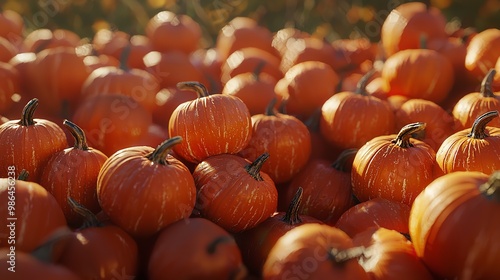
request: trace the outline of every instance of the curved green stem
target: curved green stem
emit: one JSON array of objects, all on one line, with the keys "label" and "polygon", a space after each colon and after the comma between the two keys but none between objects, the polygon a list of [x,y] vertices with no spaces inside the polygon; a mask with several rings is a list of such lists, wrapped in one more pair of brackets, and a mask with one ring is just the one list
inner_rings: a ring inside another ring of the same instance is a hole
[{"label": "curved green stem", "polygon": [[68,120],[64,120],[63,123],[68,129],[75,140],[74,148],[76,149],[83,150],[88,150],[88,145],[87,143],[85,134],[83,130],[78,126],[74,123]]},{"label": "curved green stem", "polygon": [[475,139],[483,139],[489,136],[486,132],[486,127],[487,125],[493,118],[498,117],[499,113],[498,111],[490,111],[481,115],[475,120],[471,129],[471,131],[467,136],[467,137]]},{"label": "curved green stem", "polygon": [[79,203],[74,200],[73,198],[69,197],[67,197],[67,201],[71,209],[84,218],[84,220],[83,225],[78,229],[83,229],[91,227],[97,227],[102,226],[102,224],[98,219],[96,215]]},{"label": "curved green stem", "polygon": [[29,172],[24,169],[23,168],[17,178],[17,180],[24,181],[26,181],[27,180],[29,176]]},{"label": "curved green stem", "polygon": [[302,199],[303,192],[303,188],[299,187],[292,200],[288,207],[287,211],[281,220],[286,223],[290,225],[294,225],[302,222],[299,215],[299,210]]},{"label": "curved green stem", "polygon": [[419,132],[425,129],[426,125],[426,123],[422,122],[415,122],[417,123],[412,123],[405,126],[401,129],[396,138],[396,139],[392,140],[391,142],[398,146],[402,148],[408,148],[413,146],[413,144],[409,141],[413,133]]},{"label": "curved green stem", "polygon": [[373,76],[377,71],[376,69],[372,69],[366,73],[358,82],[357,84],[355,93],[365,96],[369,95],[368,94],[366,91],[366,87],[368,83]]},{"label": "curved green stem", "polygon": [[37,98],[33,98],[27,103],[23,109],[21,118],[19,122],[20,125],[25,126],[30,126],[35,124],[35,122],[33,118],[34,114],[39,103]]},{"label": "curved green stem", "polygon": [[256,160],[249,164],[245,166],[245,169],[248,173],[250,175],[256,180],[259,181],[263,181],[263,179],[260,173],[262,166],[269,157],[269,153],[265,152],[265,153],[259,156]]},{"label": "curved green stem", "polygon": [[120,56],[120,61],[119,68],[125,71],[127,71],[129,70],[128,63],[128,59],[129,59],[132,47],[130,42],[129,41],[122,51],[121,55]]},{"label": "curved green stem", "polygon": [[169,164],[167,160],[166,159],[169,152],[172,148],[173,146],[178,144],[182,142],[183,138],[180,136],[175,136],[162,142],[155,150],[146,156],[148,159],[155,163],[165,165]]},{"label": "curved green stem", "polygon": [[496,97],[493,91],[492,86],[493,80],[496,74],[496,70],[494,69],[490,69],[489,71],[482,81],[481,84],[480,92],[483,97]]},{"label": "curved green stem", "polygon": [[196,92],[199,98],[210,96],[207,89],[202,83],[194,81],[187,81],[185,82],[181,82],[177,83],[177,88],[181,90],[190,90]]},{"label": "curved green stem", "polygon": [[266,108],[265,113],[266,116],[272,116],[276,115],[276,113],[275,106],[277,102],[277,98],[273,98],[269,103]]}]

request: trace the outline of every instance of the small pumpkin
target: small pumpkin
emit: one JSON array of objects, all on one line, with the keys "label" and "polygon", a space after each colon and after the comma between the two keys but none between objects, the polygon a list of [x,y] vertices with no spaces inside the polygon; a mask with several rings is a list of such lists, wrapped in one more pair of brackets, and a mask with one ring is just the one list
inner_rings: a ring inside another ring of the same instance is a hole
[{"label": "small pumpkin", "polygon": [[351,173],[352,186],[354,195],[361,201],[365,201],[376,197],[380,197],[411,205],[416,196],[433,180],[440,174],[437,167],[436,160],[436,153],[429,145],[419,140],[411,139],[412,134],[419,132],[425,129],[426,124],[421,122],[409,124],[403,127],[397,135],[387,135],[376,137],[361,147],[355,157]]},{"label": "small pumpkin", "polygon": [[8,63],[0,61],[0,113],[5,114],[11,106],[15,103],[13,99],[15,99],[15,94],[19,93],[21,89],[21,78],[20,74],[15,67]]},{"label": "small pumpkin", "polygon": [[150,260],[148,266],[148,275],[150,280],[173,279],[246,279],[247,271],[243,263],[240,251],[233,237],[225,230],[221,227],[207,219],[194,217],[171,224],[160,232],[152,250]]},{"label": "small pumpkin", "polygon": [[500,169],[500,164],[498,152],[500,148],[500,128],[487,126],[490,121],[499,116],[499,111],[491,111],[483,114],[478,117],[471,128],[464,129],[453,134],[446,138],[436,153],[436,160],[441,170],[445,173],[449,173],[457,171],[480,171],[488,174],[492,172]]},{"label": "small pumpkin", "polygon": [[66,47],[73,48],[77,47],[80,43],[81,39],[79,35],[73,31],[68,29],[58,28],[54,29],[44,28],[35,28],[29,33],[24,37],[23,44],[23,51],[38,53],[42,51],[47,49],[51,49],[59,47]]},{"label": "small pumpkin", "polygon": [[496,28],[490,28],[482,31],[475,35],[470,41],[467,47],[467,53],[465,59],[465,66],[471,77],[479,81],[486,75],[491,68],[494,68],[500,54],[499,45],[500,47],[500,29]]},{"label": "small pumpkin", "polygon": [[231,233],[240,232],[254,227],[268,218],[276,211],[278,195],[275,185],[269,175],[260,171],[263,165],[270,155],[265,153],[252,162],[236,155],[224,154],[210,156],[198,164],[193,173],[197,191],[197,202],[195,207],[200,216],[209,219]]},{"label": "small pumpkin", "polygon": [[231,154],[235,154],[239,152],[249,143],[252,133],[252,126],[250,114],[244,102],[240,99],[231,95],[215,94],[209,95],[204,85],[198,82],[183,82],[178,84],[178,88],[182,90],[191,90],[197,92],[199,98],[180,104],[172,113],[169,122],[168,130],[170,135],[180,135],[185,141],[179,145],[176,145],[173,149],[177,155],[190,162],[198,163],[210,156],[226,153]]},{"label": "small pumpkin", "polygon": [[197,93],[189,90],[181,90],[175,87],[171,87],[167,88],[163,88],[158,91],[155,96],[155,105],[152,111],[153,117],[153,122],[159,125],[163,128],[167,130],[169,121],[173,111],[182,103],[194,100],[198,97]]},{"label": "small pumpkin", "polygon": [[189,217],[195,205],[196,191],[193,176],[184,164],[168,153],[173,146],[179,144],[183,140],[179,135],[166,140],[155,149],[147,146],[136,146],[123,149],[110,156],[102,167],[98,176],[97,187],[97,197],[102,209],[109,217],[111,221],[122,228],[134,237],[140,237],[151,236],[173,222]]},{"label": "small pumpkin", "polygon": [[500,267],[498,263],[500,256],[500,243],[497,238],[500,234],[500,228],[496,220],[500,210],[500,172],[495,172],[490,175],[475,171],[457,171],[440,177],[430,183],[416,199],[411,209],[409,224],[411,239],[417,254],[431,270],[441,277],[447,279],[496,279],[500,274]]}]

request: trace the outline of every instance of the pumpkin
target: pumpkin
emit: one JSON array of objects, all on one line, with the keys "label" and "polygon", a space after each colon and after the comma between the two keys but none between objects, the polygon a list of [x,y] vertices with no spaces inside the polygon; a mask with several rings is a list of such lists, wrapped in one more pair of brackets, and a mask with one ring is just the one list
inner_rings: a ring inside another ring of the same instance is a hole
[{"label": "pumpkin", "polygon": [[226,231],[215,223],[203,218],[190,218],[184,221],[180,221],[168,226],[160,232],[152,250],[148,268],[148,275],[150,280],[169,279],[244,279],[247,274],[245,266],[243,265],[240,251],[233,237]]},{"label": "pumpkin", "polygon": [[0,12],[0,36],[7,39],[17,47],[21,46],[24,35],[25,26],[23,17],[17,12],[9,9],[5,9]]},{"label": "pumpkin", "polygon": [[168,88],[163,88],[158,91],[155,96],[155,105],[152,111],[153,117],[153,122],[159,125],[163,128],[167,129],[169,121],[173,111],[182,103],[189,101],[195,100],[198,96],[196,92],[189,90],[181,90],[175,87],[170,87]]},{"label": "pumpkin", "polygon": [[382,68],[381,77],[386,80],[389,87],[388,95],[402,95],[411,98],[419,98],[429,100],[439,104],[448,96],[455,81],[453,65],[451,64],[450,60],[435,50],[427,49],[405,49],[387,58]]},{"label": "pumpkin", "polygon": [[252,162],[236,155],[224,154],[210,156],[198,164],[192,174],[194,178],[197,191],[197,200],[195,208],[199,215],[210,220],[231,233],[240,232],[254,227],[268,218],[276,211],[278,194],[274,183],[268,174],[261,172],[261,168],[270,155],[265,153]]},{"label": "pumpkin", "polygon": [[307,223],[323,223],[317,219],[306,215],[299,214],[299,209],[303,200],[303,189],[299,187],[293,198],[289,202],[288,209],[284,212],[276,212],[270,217],[261,223],[254,227],[239,233],[233,234],[242,253],[243,259],[249,271],[256,275],[261,275],[264,263],[270,251],[280,237],[290,230],[300,225]]},{"label": "pumpkin", "polygon": [[379,52],[379,47],[377,43],[372,43],[368,38],[364,38],[355,38],[341,39],[333,40],[331,44],[334,50],[333,55],[333,60],[331,65],[334,70],[341,72],[343,72],[354,69],[362,68],[362,65],[366,62],[370,63],[374,61]]},{"label": "pumpkin", "polygon": [[142,105],[147,111],[152,111],[154,107],[156,94],[160,89],[160,82],[153,74],[141,69],[129,69],[126,65],[128,55],[131,47],[129,46],[122,51],[122,57],[119,67],[110,66],[106,67],[102,67],[92,71],[83,84],[81,90],[82,99],[97,95],[114,94],[121,94],[132,97],[135,101]]},{"label": "pumpkin", "polygon": [[243,73],[254,72],[258,67],[259,72],[266,73],[271,76],[276,80],[283,78],[283,73],[280,69],[280,59],[270,53],[258,48],[252,47],[246,47],[248,48],[243,48],[232,53],[221,66],[221,73],[220,79],[223,84],[225,84],[232,78]]},{"label": "pumpkin", "polygon": [[86,134],[88,144],[99,150],[108,156],[121,149],[132,146],[142,139],[144,134],[148,131],[149,127],[152,123],[152,113],[148,111],[131,97],[121,94],[99,94],[94,96],[86,98],[79,104],[72,118],[74,123],[78,123]]},{"label": "pumpkin", "polygon": [[284,78],[278,81],[275,90],[279,101],[287,99],[286,110],[288,114],[296,116],[301,119],[305,119],[311,115],[316,109],[321,107],[331,96],[335,94],[338,85],[340,81],[338,74],[328,65],[322,62],[316,61],[307,61],[298,64],[290,68],[285,74]]},{"label": "pumpkin", "polygon": [[355,247],[351,238],[344,232],[336,228],[323,224],[309,223],[301,225],[290,230],[281,237],[277,241],[271,250],[265,262],[263,269],[263,279],[267,280],[288,278],[289,279],[354,279],[359,280],[366,279],[370,279],[357,260],[363,252],[363,248]]},{"label": "pumpkin", "polygon": [[500,54],[499,45],[500,47],[500,29],[494,28],[490,28],[482,31],[475,35],[470,41],[467,47],[467,53],[465,59],[465,66],[471,77],[479,81],[486,75],[491,68],[494,68]]},{"label": "pumpkin", "polygon": [[51,155],[64,149],[68,145],[65,134],[61,127],[55,123],[45,119],[40,119],[34,118],[34,114],[38,106],[38,99],[34,98],[27,103],[24,108],[20,119],[9,121],[0,126],[0,141],[4,147],[0,157],[0,167],[3,173],[7,170],[9,166],[26,169],[30,175],[30,181],[39,182],[43,168],[47,161]]},{"label": "pumpkin", "polygon": [[260,114],[265,111],[267,106],[276,96],[274,89],[277,82],[277,80],[265,72],[261,72],[264,65],[262,64],[257,67],[253,72],[247,72],[236,75],[227,81],[223,88],[221,93],[237,97],[243,101],[247,107],[251,115]]},{"label": "pumpkin", "polygon": [[373,70],[364,76],[359,82],[355,93],[348,91],[338,93],[330,97],[322,104],[321,109],[320,129],[321,133],[332,145],[341,149],[359,148],[367,142],[375,137],[383,135],[392,134],[395,129],[395,121],[394,114],[389,106],[386,102],[367,94],[365,88],[367,82]]},{"label": "pumpkin", "polygon": [[176,145],[173,149],[177,155],[190,162],[198,163],[209,156],[216,155],[224,153],[235,154],[241,151],[249,142],[252,135],[252,128],[251,117],[247,107],[243,101],[236,97],[228,95],[218,94],[209,95],[204,85],[197,82],[183,82],[178,84],[178,88],[182,90],[191,90],[197,92],[199,98],[180,104],[172,113],[169,122],[168,130],[170,135],[180,135],[185,141],[179,145]]},{"label": "pumpkin", "polygon": [[428,185],[425,189],[416,199],[411,209],[409,224],[411,239],[417,254],[431,270],[444,279],[496,279],[500,274],[500,267],[498,263],[500,256],[500,243],[496,240],[500,233],[500,229],[495,220],[500,210],[500,200],[499,193],[500,174],[496,172],[490,175],[474,171],[457,171],[440,177]]},{"label": "pumpkin", "polygon": [[391,10],[389,14],[385,19],[382,25],[380,36],[385,55],[389,57],[400,51],[408,49],[419,49],[421,37],[425,37],[428,40],[444,39],[448,37],[445,29],[447,20],[438,8],[419,2],[404,3]]},{"label": "pumpkin", "polygon": [[[495,94],[492,88],[493,79],[497,73],[495,69],[490,69],[487,75],[486,75],[481,83],[480,91],[476,91],[468,93],[458,100],[453,108],[452,115],[462,124],[463,128],[471,127],[477,117],[484,113],[494,110],[500,110],[500,96]],[[489,125],[500,128],[500,119],[492,119]]]},{"label": "pumpkin", "polygon": [[180,51],[188,54],[199,48],[200,40],[201,42],[202,33],[200,25],[188,15],[184,14],[177,14],[171,11],[161,11],[150,18],[145,27],[145,34],[150,39],[153,50],[165,53],[171,51]]},{"label": "pumpkin", "polygon": [[444,173],[449,173],[457,171],[479,171],[487,174],[500,169],[500,162],[498,152],[500,148],[500,128],[487,126],[489,122],[500,115],[498,111],[490,111],[479,116],[474,123],[472,127],[457,132],[446,138],[436,153],[436,160],[439,166]]},{"label": "pumpkin", "polygon": [[57,230],[66,226],[66,221],[63,213],[58,203],[52,195],[38,183],[26,181],[28,174],[26,171],[19,173],[15,166],[5,167],[7,175],[0,178],[0,209],[1,217],[5,222],[5,226],[0,228],[0,247],[14,247],[16,255],[20,252],[30,252],[40,245],[53,233]]},{"label": "pumpkin", "polygon": [[14,67],[17,71],[19,75],[19,83],[20,87],[17,92],[20,94],[22,101],[23,106],[29,99],[34,97],[36,91],[29,77],[33,77],[33,72],[34,63],[36,60],[36,54],[32,52],[20,52],[10,59],[8,63]]},{"label": "pumpkin", "polygon": [[116,279],[117,276],[126,277],[133,277],[136,275],[138,262],[138,250],[137,245],[133,238],[118,226],[111,224],[104,224],[98,221],[97,217],[90,211],[75,201],[69,196],[68,201],[73,211],[81,215],[84,219],[83,225],[73,232],[63,250],[59,259],[58,263],[66,267],[77,274],[83,279],[96,279],[109,280]]},{"label": "pumpkin", "polygon": [[173,222],[189,217],[195,205],[196,191],[193,176],[184,164],[169,154],[173,146],[178,144],[183,140],[179,135],[166,140],[155,149],[147,146],[136,146],[123,149],[110,156],[102,167],[98,176],[97,187],[97,197],[102,209],[109,217],[111,221],[125,230],[133,236],[151,236]]},{"label": "pumpkin", "polygon": [[311,36],[309,36],[302,38],[298,38],[287,43],[286,49],[283,54],[280,64],[280,68],[283,73],[285,73],[294,66],[303,62],[310,61],[316,61],[324,63],[331,67],[332,69],[336,70],[335,66],[336,62],[334,60],[336,52],[332,45],[322,39]]},{"label": "pumpkin", "polygon": [[419,140],[411,139],[412,134],[419,132],[425,129],[426,124],[421,122],[409,124],[403,127],[397,135],[387,135],[376,137],[361,147],[355,157],[351,173],[352,186],[354,195],[361,201],[365,201],[376,197],[380,197],[411,205],[416,196],[433,180],[440,175],[436,164],[435,151],[427,144]]},{"label": "pumpkin", "polygon": [[0,62],[7,62],[15,56],[18,52],[17,48],[9,41],[5,38],[4,37],[0,37]]},{"label": "pumpkin", "polygon": [[365,249],[363,254],[358,261],[371,278],[375,280],[380,279],[388,280],[395,279],[431,280],[435,278],[416,253],[412,243],[403,235],[396,231],[381,227],[379,228],[370,228],[358,234],[353,237],[353,242],[355,246],[363,246]]},{"label": "pumpkin", "polygon": [[23,51],[38,53],[44,50],[59,47],[68,47],[73,48],[77,47],[80,43],[81,39],[79,35],[72,31],[67,29],[61,29],[61,28],[52,30],[47,28],[36,28],[26,35],[23,41]]},{"label": "pumpkin", "polygon": [[416,138],[426,143],[436,151],[445,139],[457,131],[461,130],[462,126],[458,122],[450,113],[446,111],[440,106],[434,102],[422,99],[410,99],[403,103],[395,112],[396,125],[397,129],[401,129],[405,125],[409,123],[422,122],[426,123],[426,127],[422,134],[413,136]]},{"label": "pumpkin", "polygon": [[202,73],[204,77],[207,82],[207,87],[210,93],[216,93],[221,92],[223,86],[220,78],[221,76],[221,69],[223,62],[220,58],[220,54],[215,50],[215,46],[210,48],[200,48],[189,55],[189,58],[192,64]]},{"label": "pumpkin", "polygon": [[20,73],[12,65],[6,62],[0,62],[0,113],[6,113],[10,107],[15,103],[14,100],[16,98],[16,94],[20,92],[21,87],[20,78],[21,80]]},{"label": "pumpkin", "polygon": [[319,159],[310,161],[292,180],[287,188],[286,196],[289,201],[294,194],[300,188],[304,190],[303,201],[300,206],[299,213],[306,215],[316,218],[329,225],[334,225],[342,214],[347,210],[354,205],[352,197],[351,180],[351,176],[350,171],[353,159],[357,151],[356,149],[350,149],[342,152],[333,163],[331,161]]},{"label": "pumpkin", "polygon": [[276,31],[273,35],[272,46],[277,50],[281,57],[285,54],[291,44],[296,40],[308,37],[310,37],[310,34],[302,30],[292,27],[285,27]]},{"label": "pumpkin", "polygon": [[97,197],[96,189],[97,183],[97,177],[102,166],[108,157],[101,152],[88,146],[84,131],[78,126],[70,121],[66,120],[62,123],[69,131],[74,139],[74,145],[58,152],[51,156],[44,167],[40,181],[41,185],[45,188],[55,197],[63,211],[69,226],[75,227],[82,223],[82,219],[81,215],[73,211],[67,201],[67,196],[71,197],[77,202],[93,213],[98,213],[101,209]]},{"label": "pumpkin", "polygon": [[276,184],[280,184],[288,181],[302,169],[307,163],[309,159],[311,151],[311,138],[308,130],[304,123],[294,116],[277,112],[274,108],[276,99],[268,104],[265,114],[258,114],[251,117],[253,132],[249,144],[238,154],[252,161],[262,154],[266,152],[270,154],[270,158],[262,168],[262,171],[268,174]]},{"label": "pumpkin", "polygon": [[321,108],[318,108],[310,117],[303,121],[309,131],[311,139],[311,154],[309,160],[318,159],[324,159],[328,160],[333,161],[337,158],[342,151],[341,149],[332,145],[321,133],[320,127],[321,115]]}]

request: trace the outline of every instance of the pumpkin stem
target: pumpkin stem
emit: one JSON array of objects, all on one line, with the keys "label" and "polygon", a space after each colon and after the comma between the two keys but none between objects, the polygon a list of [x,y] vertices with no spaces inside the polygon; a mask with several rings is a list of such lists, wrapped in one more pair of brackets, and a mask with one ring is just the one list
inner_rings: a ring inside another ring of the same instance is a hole
[{"label": "pumpkin stem", "polygon": [[471,129],[471,131],[467,136],[467,137],[475,139],[483,139],[489,136],[486,131],[486,127],[487,125],[493,118],[498,117],[499,113],[498,111],[490,111],[481,115],[475,120]]},{"label": "pumpkin stem", "polygon": [[234,239],[229,235],[225,235],[227,236],[220,236],[215,239],[207,245],[206,250],[206,252],[210,255],[214,254],[216,251],[218,245],[224,243],[230,243],[234,242]]},{"label": "pumpkin stem", "polygon": [[277,98],[273,98],[268,104],[265,110],[265,115],[268,116],[272,116],[276,115],[276,111],[275,106],[277,102]]},{"label": "pumpkin stem", "polygon": [[286,223],[290,225],[294,225],[302,222],[299,215],[299,209],[302,199],[303,192],[303,188],[299,187],[296,192],[285,214],[281,220]]},{"label": "pumpkin stem", "polygon": [[363,76],[358,82],[357,84],[355,93],[365,96],[369,95],[368,94],[366,91],[366,87],[371,78],[376,73],[376,69],[372,69],[365,74]]},{"label": "pumpkin stem", "polygon": [[73,234],[67,227],[63,227],[58,229],[50,235],[49,239],[39,246],[32,251],[31,251],[30,255],[39,261],[43,263],[52,263],[55,261],[53,256],[57,246],[59,245],[61,241],[63,242],[69,237]]},{"label": "pumpkin stem", "polygon": [[404,126],[399,132],[396,138],[391,141],[394,144],[402,148],[406,148],[413,147],[413,145],[410,141],[410,139],[414,133],[419,132],[425,129],[426,125],[426,123],[422,122],[415,122],[417,123],[412,123]]},{"label": "pumpkin stem", "polygon": [[35,124],[36,123],[33,118],[34,113],[39,103],[37,98],[33,98],[26,104],[22,111],[22,115],[19,124],[23,126],[30,126]]},{"label": "pumpkin stem", "polygon": [[490,69],[489,71],[482,81],[481,84],[480,92],[483,97],[495,97],[495,96],[492,89],[492,83],[494,78],[496,74],[496,70],[494,69]]},{"label": "pumpkin stem", "polygon": [[72,198],[68,196],[67,198],[68,204],[69,204],[71,209],[84,218],[84,221],[82,225],[79,229],[83,229],[91,227],[99,227],[103,225],[98,219],[96,215],[79,203],[77,202]]},{"label": "pumpkin stem", "polygon": [[265,152],[256,159],[256,160],[249,164],[245,166],[245,169],[248,173],[250,175],[256,180],[259,181],[263,181],[263,179],[260,174],[260,171],[264,163],[269,157],[269,153]]},{"label": "pumpkin stem", "polygon": [[337,170],[343,172],[348,172],[351,168],[351,166],[347,166],[347,163],[355,156],[359,149],[355,148],[351,148],[353,149],[347,149],[341,152],[334,162],[332,163],[331,167],[335,168]]},{"label": "pumpkin stem", "polygon": [[166,159],[168,154],[173,146],[178,144],[182,142],[183,138],[180,136],[176,136],[166,140],[160,144],[158,146],[155,150],[146,156],[149,160],[155,163],[165,165],[169,164],[167,160]]},{"label": "pumpkin stem", "polygon": [[500,171],[495,171],[489,178],[489,179],[486,183],[482,184],[479,188],[481,192],[482,193],[488,198],[498,200],[496,201],[500,202]]},{"label": "pumpkin stem", "polygon": [[29,173],[27,170],[24,169],[23,168],[17,178],[17,180],[24,181],[26,181],[28,179]]},{"label": "pumpkin stem", "polygon": [[419,38],[419,45],[420,49],[426,49],[428,48],[427,43],[427,35],[423,34],[421,34]]},{"label": "pumpkin stem", "polygon": [[288,102],[288,98],[284,99],[282,99],[278,107],[277,112],[283,114],[287,114],[286,106]]},{"label": "pumpkin stem", "polygon": [[264,68],[266,64],[267,63],[263,60],[259,62],[255,68],[252,73],[252,75],[257,82],[259,80],[259,76],[262,72],[263,68]]},{"label": "pumpkin stem", "polygon": [[127,71],[129,70],[128,63],[128,59],[129,59],[132,47],[130,41],[124,48],[120,56],[120,61],[119,68],[125,71]]},{"label": "pumpkin stem", "polygon": [[343,250],[339,250],[335,248],[333,248],[328,252],[329,256],[330,259],[334,261],[335,264],[341,264],[353,259],[359,258],[363,255],[365,251],[365,247],[363,246],[356,246],[358,247],[354,247]]},{"label": "pumpkin stem", "polygon": [[321,108],[317,108],[310,116],[309,118],[304,121],[304,123],[310,131],[315,132],[319,132],[320,120],[322,113]]},{"label": "pumpkin stem", "polygon": [[202,83],[194,81],[187,81],[185,82],[181,82],[177,83],[177,88],[181,90],[190,90],[196,92],[199,98],[210,96],[207,89]]},{"label": "pumpkin stem", "polygon": [[75,149],[84,150],[84,151],[89,150],[84,131],[78,126],[74,123],[66,119],[66,120],[63,121],[63,125],[65,125],[68,129],[75,140],[74,147]]}]

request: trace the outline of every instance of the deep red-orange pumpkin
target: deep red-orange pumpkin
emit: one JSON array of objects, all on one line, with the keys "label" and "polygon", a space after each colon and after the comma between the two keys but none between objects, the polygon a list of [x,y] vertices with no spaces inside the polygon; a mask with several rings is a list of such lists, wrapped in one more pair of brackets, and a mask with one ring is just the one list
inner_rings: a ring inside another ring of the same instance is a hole
[{"label": "deep red-orange pumpkin", "polygon": [[63,123],[74,138],[74,142],[73,146],[60,151],[51,156],[44,167],[40,181],[41,185],[49,191],[56,199],[63,211],[68,224],[72,227],[76,227],[80,225],[83,217],[79,214],[72,210],[67,200],[68,196],[73,198],[77,202],[90,211],[96,214],[101,210],[97,197],[96,186],[97,188],[97,177],[102,166],[108,157],[100,151],[89,147],[87,143],[84,131],[77,125],[65,119]]},{"label": "deep red-orange pumpkin", "polygon": [[467,47],[467,53],[465,59],[465,66],[471,77],[479,81],[486,75],[491,68],[494,68],[497,61],[500,55],[500,29],[495,28],[491,28],[482,31],[475,35],[470,41]]},{"label": "deep red-orange pumpkin", "polygon": [[193,177],[190,172],[184,164],[169,154],[172,147],[184,140],[180,136],[175,136],[165,141],[155,149],[147,146],[136,146],[123,149],[109,157],[102,167],[98,177],[97,188],[97,197],[104,212],[108,215],[112,222],[119,226],[134,236],[151,236],[173,222],[189,217],[195,205],[196,193]]},{"label": "deep red-orange pumpkin", "polygon": [[351,173],[351,177],[354,195],[361,201],[365,201],[376,197],[380,197],[411,205],[416,196],[433,180],[439,175],[435,157],[435,151],[427,144],[419,140],[411,139],[412,134],[422,131],[425,127],[425,123],[418,122],[409,124],[402,128],[397,135],[386,135],[377,137],[368,142],[360,148],[354,160]]},{"label": "deep red-orange pumpkin", "polygon": [[14,103],[13,99],[14,95],[19,93],[21,87],[20,78],[21,80],[20,73],[12,65],[6,62],[0,62],[0,114],[7,114],[8,110]]},{"label": "deep red-orange pumpkin", "polygon": [[252,128],[251,117],[247,107],[241,99],[229,95],[217,94],[209,95],[203,84],[196,82],[183,82],[178,85],[179,89],[186,90],[192,90],[198,93],[197,99],[180,104],[172,113],[169,122],[168,130],[170,135],[180,135],[184,140],[184,142],[174,147],[175,153],[187,161],[197,163],[210,156],[226,153],[231,154],[235,154],[239,152],[249,143],[252,133]]},{"label": "deep red-orange pumpkin", "polygon": [[234,239],[226,230],[209,220],[202,218],[191,218],[175,223],[162,230],[157,238],[151,253],[151,257],[148,266],[148,275],[150,280],[173,279],[244,279],[247,275],[247,271],[243,263],[240,251]]},{"label": "deep red-orange pumpkin", "polygon": [[237,155],[225,154],[210,156],[196,166],[193,175],[197,190],[197,202],[195,208],[199,215],[208,219],[230,232],[240,232],[254,227],[268,218],[276,211],[278,195],[275,185],[269,175],[260,170],[270,155],[266,153],[251,162]]},{"label": "deep red-orange pumpkin", "polygon": [[417,254],[436,275],[445,279],[496,279],[500,274],[500,267],[498,263],[500,256],[500,243],[497,238],[500,234],[500,227],[496,220],[500,211],[500,173],[496,172],[490,175],[472,171],[457,171],[440,177],[427,186],[425,190],[417,197],[411,210],[409,225],[411,238]]}]

